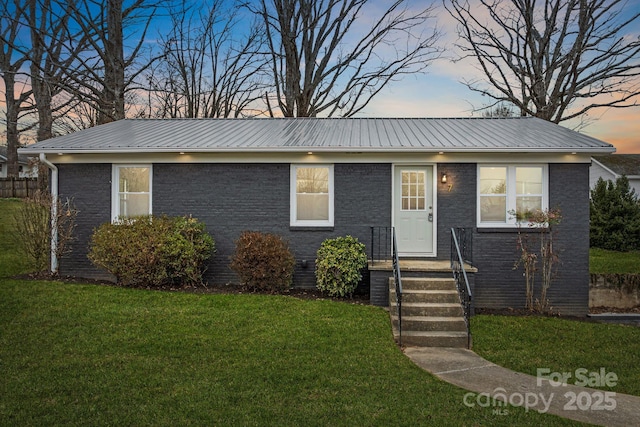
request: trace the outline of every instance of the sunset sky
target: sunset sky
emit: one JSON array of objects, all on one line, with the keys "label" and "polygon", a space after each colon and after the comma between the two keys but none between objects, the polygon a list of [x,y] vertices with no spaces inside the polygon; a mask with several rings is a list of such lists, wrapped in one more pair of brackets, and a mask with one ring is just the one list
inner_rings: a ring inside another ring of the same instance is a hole
[{"label": "sunset sky", "polygon": [[[489,104],[491,100],[471,91],[459,81],[474,76],[481,76],[470,61],[454,63],[446,58],[455,55],[454,47],[457,37],[455,25],[451,17],[441,8],[438,14],[438,25],[444,33],[442,41],[446,47],[445,58],[439,60],[429,67],[426,75],[408,76],[386,88],[363,112],[362,116],[427,117],[459,117],[482,116],[481,112],[472,111]],[[614,145],[619,153],[640,153],[640,97],[637,101],[638,106],[622,109],[601,109],[590,112],[587,119],[589,124],[579,131]],[[630,14],[640,10],[640,0],[629,0],[625,7],[625,11]],[[633,37],[640,37],[640,22],[636,22],[631,29]],[[575,128],[580,122],[571,121],[560,123],[568,128]]]},{"label": "sunset sky", "polygon": [[[481,112],[473,111],[491,103],[491,99],[481,96],[465,87],[460,81],[466,79],[482,77],[470,60],[454,63],[450,59],[456,56],[455,45],[457,38],[455,22],[444,9],[440,0],[435,0],[437,20],[437,25],[443,34],[439,44],[445,49],[442,57],[428,66],[426,74],[405,75],[401,80],[388,84],[357,117],[459,117],[482,116]],[[584,133],[614,145],[619,153],[640,153],[640,96],[638,106],[622,109],[602,109],[591,111],[587,119],[588,125],[578,130]],[[640,0],[627,0],[624,12],[631,14],[640,10]],[[374,15],[377,6],[387,7],[387,0],[373,0],[368,10]],[[640,38],[640,22],[636,22],[634,27],[630,27],[628,37]],[[569,121],[560,124],[570,128],[577,128],[579,121]],[[0,109],[4,109],[4,96],[0,94]],[[159,29],[169,22],[166,18],[163,22],[157,23]],[[413,4],[424,7],[422,0],[415,0]],[[0,134],[5,132],[4,125],[0,122]],[[150,36],[149,44],[154,44],[154,35]],[[477,14],[486,13],[480,7]],[[363,20],[366,26],[367,17],[363,16]],[[4,89],[0,81],[0,93]],[[1,135],[0,140],[4,140],[5,135]]]}]

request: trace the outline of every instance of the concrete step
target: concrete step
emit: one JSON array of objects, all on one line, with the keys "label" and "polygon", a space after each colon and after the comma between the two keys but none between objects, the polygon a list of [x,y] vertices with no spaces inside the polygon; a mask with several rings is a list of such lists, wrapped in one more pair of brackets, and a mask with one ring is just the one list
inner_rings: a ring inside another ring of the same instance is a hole
[{"label": "concrete step", "polygon": [[[402,317],[402,325],[403,331],[430,331],[453,332],[466,332],[467,328],[466,323],[463,317],[445,317],[423,316],[405,316]],[[397,316],[392,315],[391,318],[393,326],[397,327],[398,320]]]},{"label": "concrete step", "polygon": [[[460,302],[457,290],[403,290],[402,299],[403,304],[406,303],[459,303]],[[389,295],[390,305],[395,305],[396,298],[395,289],[391,289]]]},{"label": "concrete step", "polygon": [[[453,332],[431,331],[410,331],[403,328],[402,337],[402,346],[438,347],[467,348],[468,341],[467,332]],[[394,334],[396,341],[400,337],[394,329]]]},{"label": "concrete step", "polygon": [[[453,278],[436,278],[408,277],[402,279],[402,283],[403,291],[416,290],[455,290],[456,288],[455,282]],[[390,290],[395,288],[395,280],[390,277],[389,282]]]},{"label": "concrete step", "polygon": [[[404,316],[450,316],[459,317],[463,316],[462,306],[458,303],[440,303],[404,302],[403,300],[402,308]],[[397,308],[395,304],[395,300],[392,300],[392,303],[390,307],[390,313],[393,315],[397,315]]]}]

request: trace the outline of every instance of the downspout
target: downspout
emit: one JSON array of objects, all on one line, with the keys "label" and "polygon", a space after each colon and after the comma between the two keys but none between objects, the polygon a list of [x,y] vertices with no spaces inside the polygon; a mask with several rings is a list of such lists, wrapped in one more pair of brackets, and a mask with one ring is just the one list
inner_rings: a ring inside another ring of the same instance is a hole
[{"label": "downspout", "polygon": [[58,271],[57,244],[58,238],[57,222],[58,196],[58,168],[46,158],[45,153],[40,153],[39,157],[40,161],[48,167],[51,171],[51,195],[52,199],[51,210],[51,273],[56,274]]}]

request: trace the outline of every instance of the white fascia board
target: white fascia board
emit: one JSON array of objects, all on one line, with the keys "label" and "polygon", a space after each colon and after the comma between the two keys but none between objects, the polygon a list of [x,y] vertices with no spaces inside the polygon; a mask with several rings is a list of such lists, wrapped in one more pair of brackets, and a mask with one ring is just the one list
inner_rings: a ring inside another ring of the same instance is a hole
[{"label": "white fascia board", "polygon": [[329,152],[331,153],[314,152],[311,154],[298,152],[290,153],[194,153],[185,152],[183,155],[172,153],[68,154],[50,155],[49,160],[56,164],[109,163],[268,163],[386,163],[410,163],[414,162],[425,163],[573,163],[591,164],[591,156],[583,154],[551,153],[451,153],[387,153],[354,152],[344,153]]},{"label": "white fascia board", "polygon": [[399,154],[405,153],[418,154],[437,154],[441,152],[447,153],[480,155],[485,154],[544,154],[548,153],[559,154],[610,154],[616,150],[612,147],[592,147],[532,148],[528,147],[518,148],[508,148],[444,147],[436,148],[406,147],[310,147],[273,148],[253,148],[249,149],[235,148],[215,148],[209,149],[184,147],[179,149],[173,148],[144,149],[136,148],[99,149],[33,148],[26,147],[21,149],[21,154],[27,155],[52,154],[94,154],[99,155],[154,154],[178,154],[182,152],[193,154],[235,154],[240,155],[263,154],[295,154],[311,152],[328,154],[333,153],[339,154],[364,153]]}]

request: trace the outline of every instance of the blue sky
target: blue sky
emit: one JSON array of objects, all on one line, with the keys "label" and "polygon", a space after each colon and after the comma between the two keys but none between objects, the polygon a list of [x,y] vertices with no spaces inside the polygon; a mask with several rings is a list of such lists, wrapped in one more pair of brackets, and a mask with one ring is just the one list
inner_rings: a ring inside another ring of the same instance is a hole
[{"label": "blue sky", "polygon": [[[440,43],[446,48],[443,57],[432,64],[427,70],[426,74],[406,75],[401,81],[393,82],[380,92],[358,116],[363,117],[468,117],[482,114],[472,111],[488,104],[492,101],[469,90],[460,81],[476,73],[472,63],[452,63],[448,58],[454,56],[453,45],[457,38],[453,20],[444,9],[439,0],[434,0],[438,6],[437,15],[437,25],[444,33]],[[590,125],[580,130],[582,132],[615,145],[619,153],[640,153],[640,106],[623,109],[600,109],[589,114]],[[628,0],[625,7],[628,14],[640,11],[640,0]],[[366,9],[373,12],[388,4],[388,0],[372,0],[372,4]],[[152,29],[147,36],[150,44],[155,44],[157,35]],[[155,24],[161,27],[170,21],[165,17],[159,17]],[[636,22],[632,32],[636,38],[640,34],[640,22]],[[568,127],[575,127],[577,122],[562,123]],[[416,5],[425,7],[421,0],[412,0]],[[193,0],[195,5],[202,5],[201,0]],[[367,16],[363,16],[363,21],[367,22]]]},{"label": "blue sky", "polygon": [[[428,68],[426,75],[406,76],[402,81],[394,83],[379,94],[363,112],[360,116],[429,117],[463,117],[478,116],[482,113],[473,113],[474,109],[489,104],[491,100],[471,91],[459,81],[476,72],[472,64],[452,63],[445,59],[441,59]],[[581,130],[581,132],[615,145],[619,153],[640,153],[640,105],[637,106],[623,109],[601,109],[592,111],[589,115],[589,125]],[[445,33],[442,40],[447,49],[444,56],[451,56],[454,43],[457,37],[454,24],[441,7],[438,14],[438,24]],[[640,0],[629,0],[625,7],[625,13],[637,13],[640,9]],[[636,38],[640,34],[640,22],[636,22],[633,32]],[[571,128],[578,125],[577,121],[570,121],[562,124]]]}]

